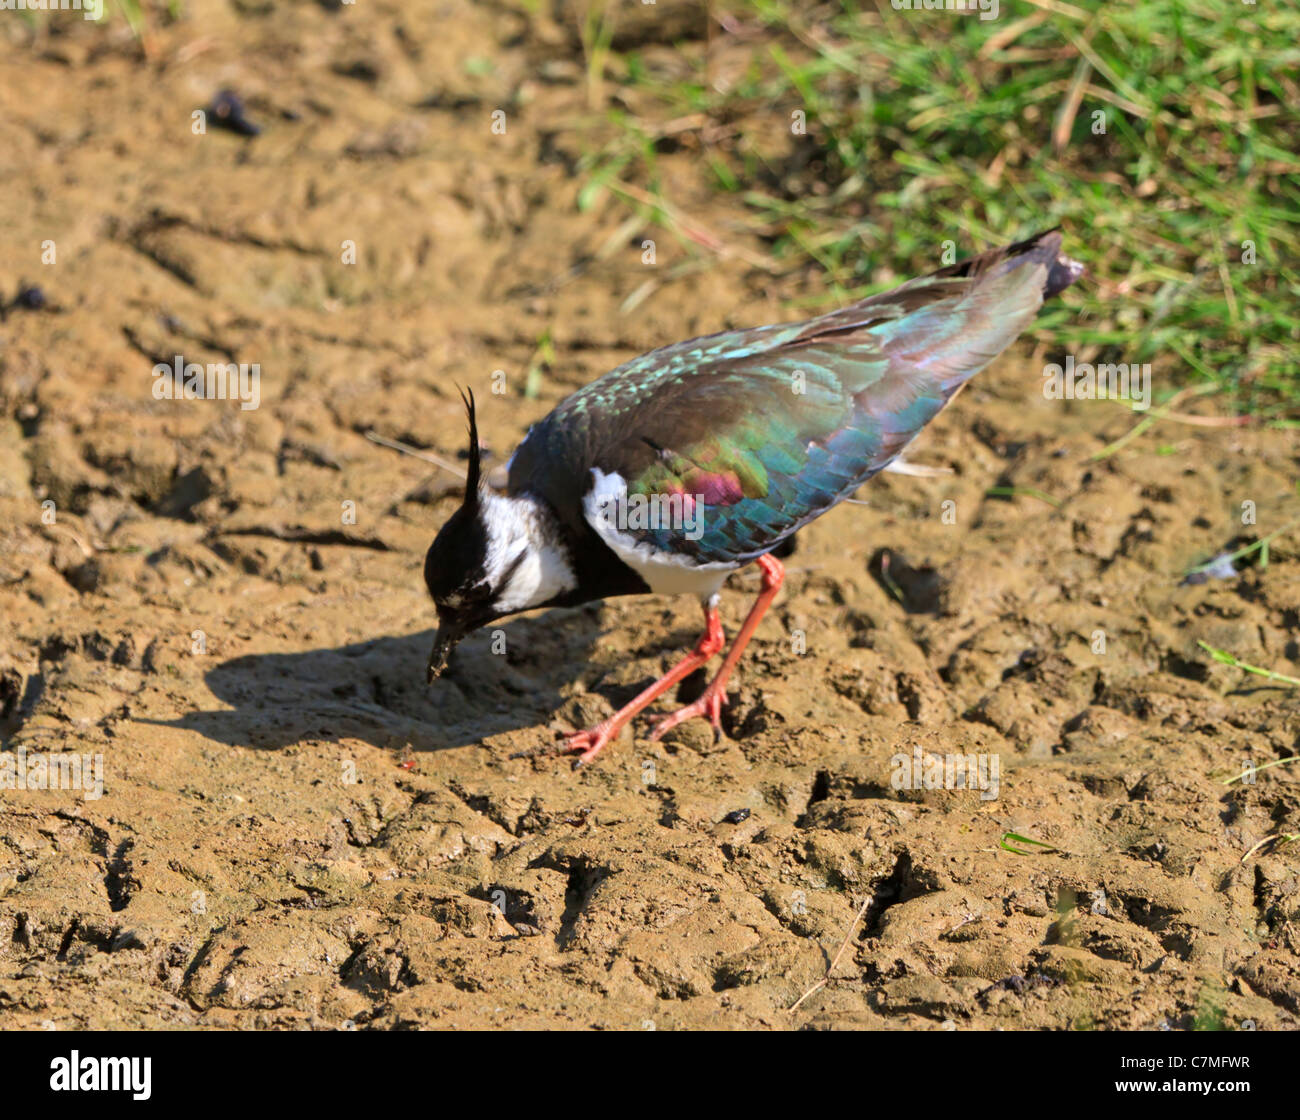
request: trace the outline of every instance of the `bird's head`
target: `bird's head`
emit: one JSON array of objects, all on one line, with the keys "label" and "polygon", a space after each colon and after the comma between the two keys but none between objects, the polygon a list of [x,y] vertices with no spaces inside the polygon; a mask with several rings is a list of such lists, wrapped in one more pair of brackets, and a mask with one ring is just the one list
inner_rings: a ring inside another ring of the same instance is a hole
[{"label": "bird's head", "polygon": [[465,636],[498,616],[495,606],[496,594],[488,570],[489,531],[485,523],[481,473],[481,457],[473,393],[463,394],[469,421],[469,453],[464,502],[437,534],[425,557],[424,578],[437,610],[439,625],[428,663],[428,679],[431,683],[445,668],[452,649]]},{"label": "bird's head", "polygon": [[464,501],[437,534],[425,557],[424,578],[437,610],[439,625],[428,663],[428,679],[431,683],[445,668],[452,649],[463,637],[500,617],[543,604],[573,584],[570,571],[537,507],[528,499],[495,493],[483,480],[473,392],[464,395],[469,421],[469,456]]}]

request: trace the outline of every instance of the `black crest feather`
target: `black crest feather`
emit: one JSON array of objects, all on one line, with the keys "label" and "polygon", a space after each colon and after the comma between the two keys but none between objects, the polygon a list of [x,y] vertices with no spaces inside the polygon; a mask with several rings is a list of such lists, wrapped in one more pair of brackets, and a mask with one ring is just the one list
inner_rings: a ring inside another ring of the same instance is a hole
[{"label": "black crest feather", "polygon": [[469,432],[469,443],[465,498],[465,505],[476,505],[481,473],[481,453],[477,426],[475,401],[472,389],[465,389],[460,393],[467,409]]}]

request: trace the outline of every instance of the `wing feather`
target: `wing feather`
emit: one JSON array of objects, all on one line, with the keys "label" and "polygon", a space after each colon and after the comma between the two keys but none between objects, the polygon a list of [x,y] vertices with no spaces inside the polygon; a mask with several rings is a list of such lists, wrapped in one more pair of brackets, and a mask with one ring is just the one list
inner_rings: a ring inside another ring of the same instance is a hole
[{"label": "wing feather", "polygon": [[1033,318],[1060,267],[1060,234],[1050,233],[943,269],[889,292],[804,323],[722,333],[660,349],[623,365],[567,399],[529,433],[511,465],[510,487],[538,490],[568,517],[580,516],[581,494],[573,494],[573,479],[594,468],[623,477],[631,494],[646,496],[688,494],[703,504],[703,532],[696,540],[681,525],[623,530],[657,550],[707,563],[748,561],[766,552],[849,494],[898,455],[965,382],[1005,349]]}]

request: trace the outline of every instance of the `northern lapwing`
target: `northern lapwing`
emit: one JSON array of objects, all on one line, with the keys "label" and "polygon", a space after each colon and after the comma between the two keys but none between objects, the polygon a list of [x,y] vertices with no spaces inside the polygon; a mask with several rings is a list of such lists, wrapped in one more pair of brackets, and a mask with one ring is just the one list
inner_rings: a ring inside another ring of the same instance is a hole
[{"label": "northern lapwing", "polygon": [[468,394],[469,458],[464,502],[438,533],[426,556],[424,574],[440,623],[427,666],[430,683],[444,670],[452,647],[466,634],[503,616],[544,606],[571,606],[628,594],[692,594],[704,606],[705,632],[681,662],[596,727],[568,734],[563,750],[579,753],[575,766],[590,762],[637,713],[723,650],[725,641],[718,609],[720,587],[731,572],[755,562],[762,572],[762,587],[717,674],[698,699],[657,722],[652,740],[690,717],[705,716],[719,733],[727,681],[784,579],[773,549],[891,463],[965,383],[1005,349],[1032,321],[1043,301],[1075,282],[1084,269],[1061,253],[1061,233],[1052,231],[948,266],[889,291],[809,321],[725,332],[670,345],[636,358],[569,396],[530,430],[510,461],[504,490],[493,490],[482,478],[474,399]]}]

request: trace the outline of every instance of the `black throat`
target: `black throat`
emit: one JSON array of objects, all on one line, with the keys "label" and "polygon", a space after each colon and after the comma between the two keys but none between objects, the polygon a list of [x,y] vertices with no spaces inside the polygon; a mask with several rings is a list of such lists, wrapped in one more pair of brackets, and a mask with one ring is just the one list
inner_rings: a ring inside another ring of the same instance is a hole
[{"label": "black throat", "polygon": [[616,596],[649,593],[651,589],[641,576],[621,560],[583,519],[577,526],[561,517],[558,521],[561,537],[577,586],[551,600],[553,606],[574,606]]}]

